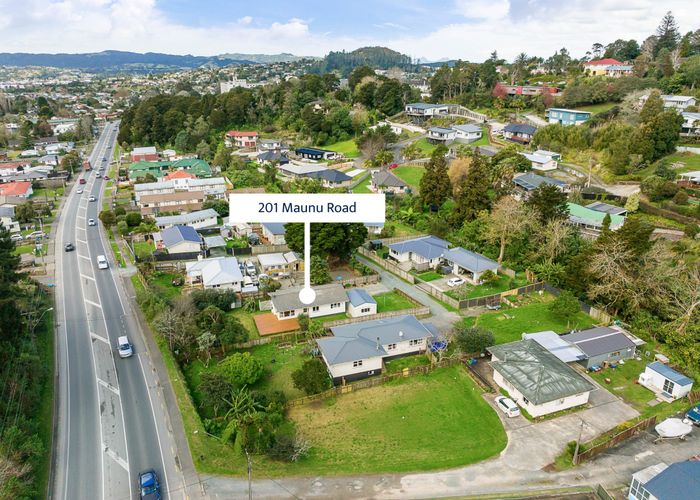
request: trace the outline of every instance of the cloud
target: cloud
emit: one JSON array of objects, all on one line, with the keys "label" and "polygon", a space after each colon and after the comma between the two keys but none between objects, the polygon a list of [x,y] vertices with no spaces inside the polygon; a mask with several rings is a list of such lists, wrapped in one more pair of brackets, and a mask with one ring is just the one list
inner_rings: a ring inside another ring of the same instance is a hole
[{"label": "cloud", "polygon": [[[11,52],[89,52],[109,49],[207,55],[229,52],[267,53],[290,52],[301,55],[323,55],[332,50],[350,50],[367,45],[384,45],[412,56],[431,59],[454,58],[476,61],[485,60],[493,50],[511,61],[520,52],[547,57],[564,46],[575,56],[582,56],[594,42],[608,43],[618,38],[643,40],[652,33],[666,11],[672,10],[683,33],[700,26],[700,9],[687,0],[668,0],[662,3],[652,0],[568,0],[455,0],[447,6],[437,6],[434,0],[386,0],[394,14],[389,21],[376,24],[370,34],[358,35],[356,26],[298,18],[280,19],[265,24],[240,10],[233,15],[222,12],[220,19],[207,26],[190,26],[172,21],[153,0],[23,0],[20,9],[18,0],[0,0],[0,50]],[[367,2],[366,9],[375,4]]]}]

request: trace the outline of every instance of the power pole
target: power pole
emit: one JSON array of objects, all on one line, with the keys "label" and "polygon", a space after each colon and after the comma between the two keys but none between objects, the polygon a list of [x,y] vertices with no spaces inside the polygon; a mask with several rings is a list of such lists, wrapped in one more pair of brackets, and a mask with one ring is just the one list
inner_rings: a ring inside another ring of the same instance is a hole
[{"label": "power pole", "polygon": [[248,496],[249,500],[252,500],[253,496],[252,495],[252,459],[246,447],[245,452],[247,461],[248,481]]},{"label": "power pole", "polygon": [[576,445],[572,461],[572,464],[575,465],[577,464],[578,453],[579,453],[580,442],[584,425],[584,422],[581,418],[581,424],[578,438],[576,442]]}]

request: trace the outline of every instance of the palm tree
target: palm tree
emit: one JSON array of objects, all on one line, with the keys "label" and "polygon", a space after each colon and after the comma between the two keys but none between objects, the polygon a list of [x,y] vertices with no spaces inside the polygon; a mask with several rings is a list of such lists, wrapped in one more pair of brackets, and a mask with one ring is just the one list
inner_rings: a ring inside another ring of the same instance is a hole
[{"label": "palm tree", "polygon": [[226,442],[233,441],[239,430],[245,428],[253,419],[256,412],[261,409],[260,405],[256,403],[245,386],[232,390],[230,398],[224,398],[224,403],[228,408],[224,417],[228,422],[222,434],[222,440]]}]

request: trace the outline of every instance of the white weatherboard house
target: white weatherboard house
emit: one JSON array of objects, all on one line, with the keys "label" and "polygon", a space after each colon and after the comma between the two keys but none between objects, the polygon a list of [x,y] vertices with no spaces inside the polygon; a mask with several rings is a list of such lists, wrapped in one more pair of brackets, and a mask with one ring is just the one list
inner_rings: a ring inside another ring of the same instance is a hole
[{"label": "white weatherboard house", "polygon": [[549,171],[556,170],[558,165],[557,161],[556,156],[544,154],[548,152],[541,151],[537,151],[534,153],[521,152],[524,157],[530,161],[533,170],[544,171]]},{"label": "white weatherboard house", "polygon": [[167,250],[169,254],[175,254],[196,253],[201,251],[202,240],[200,236],[193,227],[179,225],[175,225],[166,229],[161,232],[162,243]]},{"label": "white weatherboard house", "polygon": [[412,267],[421,268],[429,268],[436,269],[441,262],[443,254],[448,250],[448,242],[434,236],[427,236],[395,243],[389,245],[389,257],[401,263],[411,263]]},{"label": "white weatherboard house", "polygon": [[204,259],[193,262],[186,263],[186,272],[189,282],[193,284],[200,284],[206,289],[231,289],[240,293],[243,279],[236,257],[219,257],[217,258]]},{"label": "white weatherboard house", "polygon": [[693,384],[693,380],[662,363],[657,361],[647,364],[645,371],[641,373],[638,380],[639,384],[651,390],[655,393],[662,399],[669,401],[675,400],[684,397],[691,391]]},{"label": "white weatherboard house", "polygon": [[214,227],[217,225],[217,221],[218,213],[212,209],[206,209],[188,213],[170,216],[155,217],[156,226],[161,230],[177,225],[183,225],[198,229]]},{"label": "white weatherboard house", "polygon": [[343,286],[338,283],[331,283],[326,285],[314,286],[313,288],[316,293],[316,299],[312,304],[306,305],[299,300],[299,295],[300,287],[296,287],[277,291],[269,294],[272,305],[272,311],[279,320],[294,318],[302,314],[306,314],[311,318],[332,315],[345,312],[348,298]]},{"label": "white weatherboard house", "polygon": [[354,288],[347,291],[348,298],[347,311],[348,315],[352,317],[359,317],[377,314],[377,302],[367,291],[361,288]]},{"label": "white weatherboard house", "polygon": [[284,273],[284,274],[303,270],[303,261],[295,252],[287,252],[285,253],[278,253],[262,254],[258,255],[258,260],[260,264],[262,273],[266,274],[269,276],[276,277]]},{"label": "white weatherboard house", "polygon": [[492,355],[491,365],[494,371],[494,381],[507,392],[512,399],[532,416],[536,417],[582,405],[587,403],[591,391],[595,388],[591,383],[533,339],[529,339],[495,346],[487,348]]},{"label": "white weatherboard house", "polygon": [[333,336],[318,339],[317,343],[322,357],[335,384],[356,380],[381,373],[385,360],[391,359],[423,352],[426,350],[429,340],[435,336],[434,328],[418,321],[415,316],[407,315],[383,319],[362,322],[331,328]]}]

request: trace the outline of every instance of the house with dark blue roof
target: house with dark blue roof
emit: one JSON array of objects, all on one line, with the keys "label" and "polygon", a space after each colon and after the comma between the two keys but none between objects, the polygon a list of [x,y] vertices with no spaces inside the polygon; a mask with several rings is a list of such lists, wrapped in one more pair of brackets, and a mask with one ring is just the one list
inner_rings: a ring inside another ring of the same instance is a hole
[{"label": "house with dark blue roof", "polygon": [[296,155],[302,158],[312,160],[318,161],[325,160],[333,160],[339,157],[338,152],[319,148],[309,147],[302,147],[295,150]]},{"label": "house with dark blue roof", "polygon": [[169,254],[181,254],[196,253],[201,251],[202,239],[199,233],[192,227],[184,225],[174,225],[161,231],[160,235],[163,247],[167,250]]},{"label": "house with dark blue roof", "polygon": [[567,192],[569,187],[567,183],[561,180],[536,174],[531,172],[516,174],[513,179],[518,197],[523,198],[543,184],[548,184],[557,187],[560,191]]},{"label": "house with dark blue roof", "polygon": [[338,187],[345,183],[352,181],[352,178],[346,174],[337,170],[329,169],[308,173],[305,177],[319,179],[325,187]]},{"label": "house with dark blue roof", "polygon": [[693,380],[685,375],[658,361],[655,361],[646,365],[645,371],[641,373],[638,380],[639,384],[653,391],[660,398],[666,401],[671,401],[679,399],[685,396],[692,390]]},{"label": "house with dark blue roof", "polygon": [[408,263],[409,266],[421,271],[430,268],[435,269],[440,265],[443,255],[448,249],[449,242],[431,235],[403,241],[395,243],[389,245],[389,257],[400,263]]},{"label": "house with dark blue roof", "polygon": [[648,467],[633,474],[628,495],[628,500],[700,500],[700,461],[690,460],[669,465],[662,462]]},{"label": "house with dark blue roof", "polygon": [[531,125],[519,123],[510,123],[504,127],[503,132],[504,139],[523,144],[529,144],[537,129]]},{"label": "house with dark blue roof", "polygon": [[262,230],[263,236],[268,240],[270,244],[277,245],[283,245],[287,243],[285,238],[286,232],[285,227],[285,223],[262,223]]},{"label": "house with dark blue roof", "polygon": [[365,289],[359,288],[353,288],[347,291],[348,300],[347,305],[347,313],[352,317],[358,317],[372,315],[377,313],[377,302]]}]

